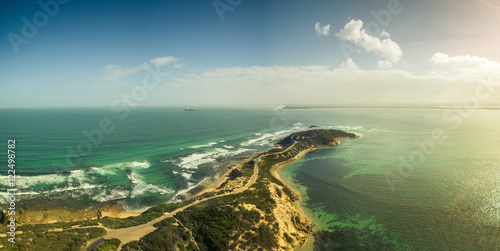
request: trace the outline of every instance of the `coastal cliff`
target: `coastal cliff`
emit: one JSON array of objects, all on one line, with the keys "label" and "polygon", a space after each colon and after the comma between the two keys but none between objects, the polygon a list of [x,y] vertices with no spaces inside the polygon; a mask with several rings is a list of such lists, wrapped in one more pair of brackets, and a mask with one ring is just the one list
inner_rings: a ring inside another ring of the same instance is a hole
[{"label": "coastal cliff", "polygon": [[269,185],[269,189],[271,193],[271,198],[277,202],[273,210],[273,214],[279,226],[276,236],[280,249],[287,250],[291,250],[296,247],[303,246],[309,239],[309,234],[312,232],[313,226],[304,214],[301,213],[301,210],[298,204],[294,199],[283,193],[283,187],[271,182]]},{"label": "coastal cliff", "polygon": [[[69,221],[84,220],[76,222],[31,225],[25,224],[40,222],[40,218],[48,219],[47,215],[43,217],[35,216],[41,212],[33,212],[31,218],[27,212],[24,225],[18,227],[22,232],[15,246],[2,241],[1,245],[8,250],[16,250],[24,248],[36,250],[41,242],[36,240],[40,231],[46,236],[57,239],[69,250],[77,250],[91,244],[100,237],[108,240],[99,245],[100,250],[149,250],[170,248],[184,250],[292,250],[307,243],[314,227],[302,211],[299,204],[299,194],[282,181],[276,173],[280,167],[295,160],[308,151],[323,147],[338,145],[339,140],[346,138],[356,138],[355,134],[329,129],[315,129],[292,134],[277,142],[274,149],[253,156],[232,168],[222,180],[218,182],[216,187],[206,189],[195,197],[183,202],[174,204],[163,204],[152,208],[139,215],[121,219],[112,214],[99,214],[99,219],[95,219],[95,213],[91,216],[81,215],[89,220],[80,218]],[[85,234],[80,238],[64,240],[60,236],[73,235],[79,233]],[[111,207],[109,211],[120,211],[115,207]],[[63,217],[59,221],[68,221]]]}]

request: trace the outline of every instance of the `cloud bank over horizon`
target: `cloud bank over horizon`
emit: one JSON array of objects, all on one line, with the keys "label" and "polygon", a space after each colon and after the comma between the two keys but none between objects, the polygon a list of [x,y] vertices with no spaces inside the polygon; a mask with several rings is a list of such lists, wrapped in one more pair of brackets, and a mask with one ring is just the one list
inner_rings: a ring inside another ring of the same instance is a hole
[{"label": "cloud bank over horizon", "polygon": [[[361,69],[353,59],[349,58],[338,66],[320,65],[296,66],[279,65],[269,66],[233,67],[197,69],[176,77],[166,77],[155,91],[150,94],[144,105],[154,105],[161,102],[165,105],[212,105],[231,106],[236,104],[249,105],[255,104],[270,105],[286,104],[290,105],[325,104],[418,104],[432,104],[439,103],[448,104],[459,103],[479,85],[486,84],[500,89],[500,63],[483,58],[468,56],[451,56],[441,53],[437,53],[429,59],[436,68],[423,74],[413,74],[407,71],[392,69]],[[141,76],[146,74],[144,63],[137,67],[121,70],[128,77],[135,75]],[[164,64],[162,70],[177,71],[171,63],[180,61],[174,57],[163,57],[175,59]],[[121,89],[125,94],[131,87]],[[489,75],[475,74],[489,71]],[[457,77],[457,72],[464,73]],[[497,93],[496,98],[500,97]]]},{"label": "cloud bank over horizon", "polygon": [[173,90],[179,91],[184,90],[190,103],[201,105],[205,103],[215,103],[219,105],[230,105],[234,103],[253,104],[258,97],[258,103],[269,104],[349,104],[364,103],[393,104],[428,104],[441,103],[445,104],[460,103],[466,96],[466,92],[457,92],[458,89],[473,91],[478,85],[485,84],[500,88],[499,75],[489,75],[484,77],[479,75],[462,76],[458,78],[452,73],[460,69],[451,67],[437,75],[433,70],[419,75],[400,70],[361,70],[351,58],[340,65],[335,67],[324,65],[294,66],[275,66],[233,67],[208,69],[177,78],[167,79],[162,83],[162,89],[166,92]]}]

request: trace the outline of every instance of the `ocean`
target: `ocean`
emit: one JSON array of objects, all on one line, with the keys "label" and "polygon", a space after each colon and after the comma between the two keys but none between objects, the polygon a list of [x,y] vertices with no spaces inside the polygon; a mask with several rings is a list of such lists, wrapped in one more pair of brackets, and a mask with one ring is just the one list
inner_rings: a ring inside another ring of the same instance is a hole
[{"label": "ocean", "polygon": [[[239,163],[240,159],[271,148],[274,142],[294,131],[305,129],[303,124],[298,123],[283,125],[272,109],[200,109],[194,112],[187,112],[182,108],[149,108],[131,110],[129,114],[97,109],[21,109],[0,111],[2,138],[6,148],[8,139],[16,139],[16,186],[20,200],[26,208],[38,208],[59,206],[79,208],[85,208],[109,201],[120,201],[127,210],[140,211],[161,203],[175,201],[178,196],[195,187],[205,179],[224,173],[231,164]],[[0,199],[2,203],[6,203],[7,168],[2,176]],[[0,161],[6,164],[7,154],[0,155]]]},{"label": "ocean", "polygon": [[280,175],[301,192],[304,206],[322,233],[316,236],[315,250],[500,250],[500,127],[500,110],[394,109],[320,109],[297,111],[296,119],[306,123],[330,124],[336,127],[361,134],[361,138],[343,141],[338,147],[323,149],[308,153],[300,160],[282,169]]},{"label": "ocean", "polygon": [[[16,186],[19,190],[17,199],[27,208],[60,206],[78,208],[85,208],[109,201],[120,201],[128,211],[142,210],[161,203],[176,201],[180,195],[207,179],[219,175],[243,158],[272,148],[275,141],[295,131],[304,130],[313,125],[361,134],[361,138],[345,140],[338,146],[310,152],[297,161],[281,169],[279,174],[301,193],[303,205],[321,233],[315,236],[315,250],[355,249],[376,250],[497,250],[500,245],[500,140],[500,111],[491,109],[476,110],[368,108],[306,109],[245,108],[200,108],[193,112],[187,112],[180,108],[135,108],[127,114],[98,108],[90,109],[24,109],[0,110],[1,141],[6,149],[8,139],[16,139]],[[7,199],[7,166],[1,175],[0,200],[4,206]],[[0,156],[1,163],[7,163],[7,153]]]}]

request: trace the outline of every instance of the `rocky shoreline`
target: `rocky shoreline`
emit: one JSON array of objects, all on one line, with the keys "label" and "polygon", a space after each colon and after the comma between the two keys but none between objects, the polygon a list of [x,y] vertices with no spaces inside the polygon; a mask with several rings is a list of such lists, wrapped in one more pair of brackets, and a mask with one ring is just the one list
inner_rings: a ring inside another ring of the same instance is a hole
[{"label": "rocky shoreline", "polygon": [[[104,217],[125,218],[132,216],[136,216],[141,214],[141,212],[133,212],[125,211],[122,205],[116,202],[109,202],[99,206],[84,210],[66,208],[60,207],[40,209],[31,209],[19,211],[16,220],[20,224],[47,224],[59,222],[75,222],[89,220],[99,219]],[[2,218],[5,217],[5,210],[2,214]]]}]

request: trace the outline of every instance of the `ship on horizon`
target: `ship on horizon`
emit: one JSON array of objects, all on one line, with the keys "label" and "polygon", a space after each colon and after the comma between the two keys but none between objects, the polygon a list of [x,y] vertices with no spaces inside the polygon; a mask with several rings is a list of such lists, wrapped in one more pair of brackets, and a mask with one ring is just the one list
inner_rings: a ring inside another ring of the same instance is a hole
[{"label": "ship on horizon", "polygon": [[191,108],[185,108],[184,111],[197,111],[195,109]]}]

